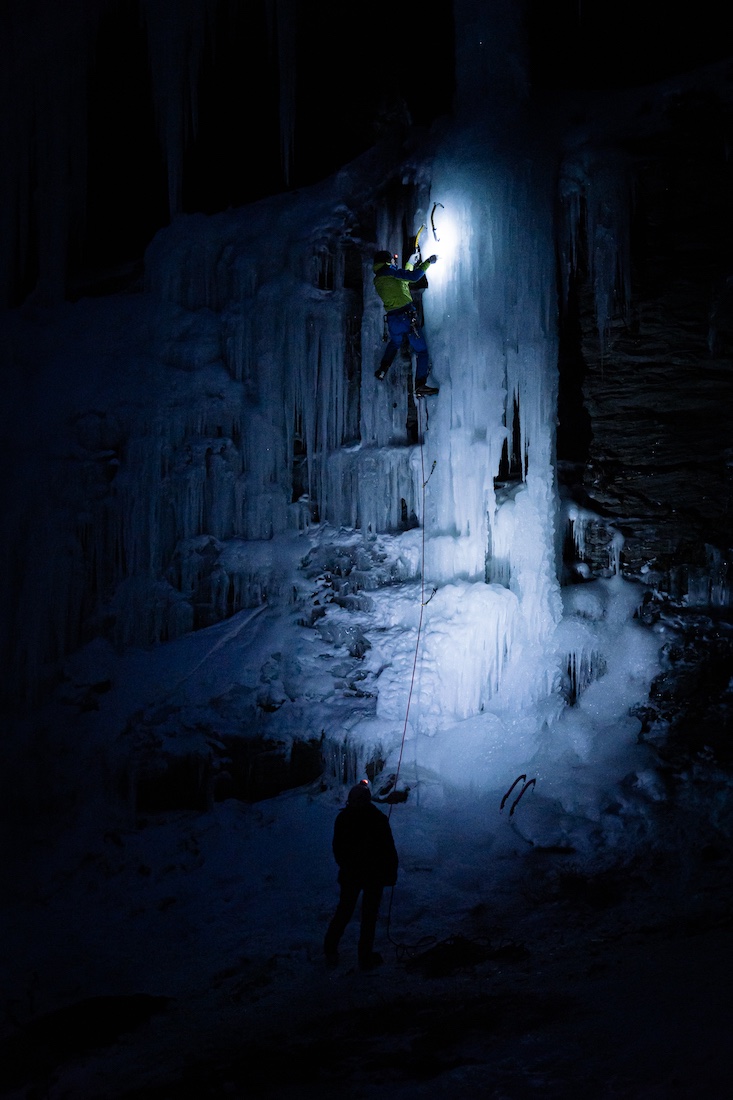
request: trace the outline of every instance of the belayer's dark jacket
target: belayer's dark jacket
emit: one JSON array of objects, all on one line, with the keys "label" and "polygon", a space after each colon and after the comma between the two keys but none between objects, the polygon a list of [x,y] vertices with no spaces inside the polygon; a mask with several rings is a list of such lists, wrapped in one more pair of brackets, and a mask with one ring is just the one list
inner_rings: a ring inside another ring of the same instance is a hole
[{"label": "belayer's dark jacket", "polygon": [[397,876],[398,858],[388,818],[372,802],[362,805],[348,805],[340,811],[335,820],[333,840],[333,852],[339,868],[339,882],[366,885],[391,886],[395,884]]}]

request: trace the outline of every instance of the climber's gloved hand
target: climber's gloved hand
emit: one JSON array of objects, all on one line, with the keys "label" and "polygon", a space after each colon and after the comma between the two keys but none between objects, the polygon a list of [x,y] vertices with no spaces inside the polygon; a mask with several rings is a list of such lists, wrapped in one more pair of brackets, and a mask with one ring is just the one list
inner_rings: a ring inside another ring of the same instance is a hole
[{"label": "climber's gloved hand", "polygon": [[408,262],[413,267],[421,262],[421,257],[419,251],[415,251],[411,256]]},{"label": "climber's gloved hand", "polygon": [[438,258],[436,254],[432,254],[428,259],[428,263],[432,264],[436,263]]}]

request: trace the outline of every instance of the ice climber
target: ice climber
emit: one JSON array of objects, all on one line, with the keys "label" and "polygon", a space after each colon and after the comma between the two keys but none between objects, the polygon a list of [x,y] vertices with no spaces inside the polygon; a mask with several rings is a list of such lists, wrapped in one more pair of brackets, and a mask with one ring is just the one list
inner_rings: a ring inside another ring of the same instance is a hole
[{"label": "ice climber", "polygon": [[360,893],[362,897],[358,958],[361,969],[372,969],[383,962],[383,957],[373,949],[378,913],[384,888],[395,884],[397,878],[398,858],[388,818],[373,804],[368,782],[364,780],[349,791],[346,805],[335,819],[332,848],[339,869],[340,899],[324,938],[324,950],[327,962],[332,966],[338,962],[337,948],[340,940],[354,912]]},{"label": "ice climber", "polygon": [[431,264],[438,260],[434,254],[424,261],[420,261],[419,253],[414,253],[404,269],[397,266],[397,257],[385,250],[375,252],[373,267],[375,288],[385,307],[389,339],[375,377],[382,381],[406,337],[416,354],[415,396],[421,397],[438,394],[438,387],[428,384],[429,364],[427,344],[418,323],[418,314],[410,292],[409,284],[418,282]]}]

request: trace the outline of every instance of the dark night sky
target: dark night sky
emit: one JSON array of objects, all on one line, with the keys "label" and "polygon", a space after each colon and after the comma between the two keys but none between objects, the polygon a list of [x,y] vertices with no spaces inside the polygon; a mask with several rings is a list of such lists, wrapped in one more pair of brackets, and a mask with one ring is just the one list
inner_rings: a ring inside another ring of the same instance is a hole
[{"label": "dark night sky", "polygon": [[529,0],[529,37],[534,78],[540,86],[561,89],[605,88],[612,89],[652,83],[733,54],[733,44],[728,27],[729,19],[724,5],[708,0],[690,5],[676,5],[660,0]]},{"label": "dark night sky", "polygon": [[[426,0],[420,5],[395,5],[385,20],[370,4],[355,30],[352,6],[331,0],[314,3],[298,3],[295,148],[291,186],[304,186],[326,177],[373,144],[380,121],[401,101],[416,125],[427,125],[450,111],[456,77],[450,64],[454,31],[452,0]],[[139,258],[155,231],[168,221],[165,171],[156,136],[146,50],[136,0],[122,0],[103,20],[94,63],[90,69],[89,158],[86,223],[76,234],[71,257],[71,269],[102,268]],[[222,0],[199,85],[199,125],[187,148],[184,167],[184,210],[213,212],[253,201],[284,189],[278,132],[278,69],[268,45],[265,0]],[[560,89],[615,88],[650,82],[725,56],[730,48],[723,6],[702,0],[694,7],[694,20],[687,10],[652,0],[528,0],[526,26],[532,86],[540,94]]]}]

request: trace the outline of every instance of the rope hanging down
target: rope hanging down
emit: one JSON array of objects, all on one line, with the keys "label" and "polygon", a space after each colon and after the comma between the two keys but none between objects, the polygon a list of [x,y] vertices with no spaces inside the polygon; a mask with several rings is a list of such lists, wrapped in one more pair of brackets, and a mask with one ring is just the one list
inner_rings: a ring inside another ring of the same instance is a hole
[{"label": "rope hanging down", "polygon": [[[421,636],[424,610],[426,605],[435,593],[435,589],[429,598],[425,601],[425,492],[428,481],[435,468],[437,460],[434,461],[430,473],[426,479],[425,475],[423,430],[421,420],[421,404],[417,401],[418,425],[418,434],[420,442],[421,480],[421,505],[422,519],[421,564],[420,613],[417,631],[412,671],[404,722],[399,757],[394,782],[394,789],[396,790],[400,773],[411,703],[414,687]],[[389,807],[388,817],[392,816],[393,802]]]},{"label": "rope hanging down", "polygon": [[[418,402],[418,429],[420,444],[420,453],[422,477],[422,496],[421,501],[422,521],[420,614],[417,632],[413,664],[397,768],[394,780],[394,789],[396,790],[401,768],[409,714],[415,679],[421,636],[424,608],[435,593],[435,588],[427,601],[425,599],[425,585],[424,581],[425,567],[425,492],[427,483],[435,468],[435,460],[427,479],[425,477],[422,424],[421,419],[420,406]],[[423,937],[418,943],[410,945],[394,941],[391,934],[392,907],[395,887],[391,886],[386,925],[386,935],[395,948],[398,956],[406,954],[413,955],[436,941],[434,936]],[[391,817],[394,802],[389,806],[388,817]]]}]

